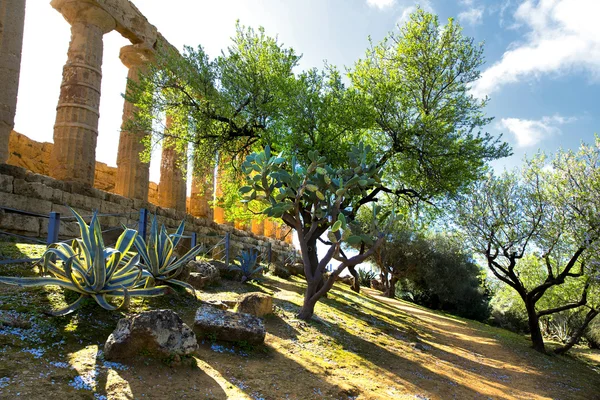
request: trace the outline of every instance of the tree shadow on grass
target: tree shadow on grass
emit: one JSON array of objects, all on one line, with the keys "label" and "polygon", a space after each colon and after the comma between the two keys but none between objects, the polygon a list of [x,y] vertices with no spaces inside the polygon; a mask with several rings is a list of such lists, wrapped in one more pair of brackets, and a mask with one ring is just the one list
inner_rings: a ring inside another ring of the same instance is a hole
[{"label": "tree shadow on grass", "polygon": [[[561,391],[569,396],[581,389],[576,387],[572,383],[556,381],[556,385],[549,384],[541,377],[547,372],[540,363],[536,366],[524,356],[512,359],[513,353],[506,354],[509,360],[495,360],[482,354],[475,355],[475,361],[457,353],[473,353],[473,344],[469,339],[473,330],[463,321],[458,321],[452,329],[447,329],[447,334],[438,329],[432,330],[427,327],[418,327],[419,335],[426,336],[431,345],[426,344],[423,351],[408,347],[410,351],[416,352],[424,361],[420,363],[409,362],[403,357],[382,347],[384,343],[394,349],[394,339],[398,339],[392,335],[391,340],[379,342],[376,336],[369,341],[352,333],[348,327],[333,323],[329,326],[317,323],[311,325],[335,339],[344,338],[348,340],[342,345],[378,367],[401,378],[417,377],[410,382],[435,382],[440,388],[446,386],[447,393],[460,394],[458,398],[470,398],[484,395],[472,387],[483,388],[488,392],[508,393],[512,396],[527,396],[544,395],[553,399]],[[369,315],[344,303],[349,300],[344,294],[335,293],[336,297],[325,301],[324,304],[333,308],[351,318],[355,318],[369,324],[378,321],[374,330],[379,332],[393,331],[393,324],[375,315]],[[447,366],[443,369],[447,371],[454,370],[457,375],[470,375],[470,381],[466,381],[462,384],[452,380],[452,374],[432,374],[432,366],[439,363]],[[484,353],[497,347],[501,344],[479,343],[475,347],[480,352]],[[386,319],[393,321],[402,317],[386,315]],[[464,331],[462,336],[452,336],[456,331]],[[445,344],[451,347],[447,350],[438,344]],[[396,313],[406,313],[406,310],[397,309]],[[480,382],[478,386],[469,387],[476,381]],[[447,344],[450,335],[453,343]],[[370,313],[380,313],[370,308]],[[401,348],[406,349],[407,346],[399,343]],[[525,385],[521,385],[522,381],[530,381]],[[340,302],[338,298],[343,298],[345,302]],[[455,354],[450,349],[458,349]],[[451,319],[444,316],[443,321]],[[544,357],[535,353],[535,357]],[[407,337],[400,340],[406,342]],[[456,342],[464,344],[456,346]],[[579,383],[585,383],[585,378]],[[530,350],[524,353],[531,354]]]},{"label": "tree shadow on grass", "polygon": [[[201,348],[199,354],[201,359],[210,360],[210,366],[216,370],[226,380],[250,397],[255,399],[259,398],[267,400],[290,399],[314,399],[319,398],[354,399],[359,390],[350,383],[334,383],[327,377],[327,371],[313,360],[304,358],[298,359],[296,350],[288,351],[280,346],[285,342],[272,336],[270,341],[263,346],[259,346],[245,356],[228,352],[216,354],[209,349]],[[222,346],[230,346],[223,342]]]}]

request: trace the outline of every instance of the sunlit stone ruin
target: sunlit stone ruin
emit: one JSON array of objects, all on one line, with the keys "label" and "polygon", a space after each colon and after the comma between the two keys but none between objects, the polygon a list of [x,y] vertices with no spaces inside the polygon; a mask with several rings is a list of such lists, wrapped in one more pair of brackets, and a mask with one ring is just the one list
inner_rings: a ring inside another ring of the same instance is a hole
[{"label": "sunlit stone ruin", "polygon": [[[132,44],[121,48],[119,58],[129,70],[128,79],[136,82],[140,72],[152,61],[155,48],[171,45],[129,0],[53,0],[49,3],[71,25],[71,38],[61,84],[53,133],[53,143],[38,143],[13,130],[17,100],[26,0],[11,0],[0,3],[0,204],[6,207],[42,214],[53,212],[69,215],[67,206],[88,213],[95,210],[105,213],[130,213],[130,218],[116,217],[111,225],[134,222],[140,209],[145,208],[156,214],[172,227],[183,218],[187,218],[189,230],[207,234],[233,233],[232,242],[272,242],[274,253],[290,251],[292,238],[289,230],[269,220],[250,224],[226,223],[222,209],[211,207],[215,195],[221,194],[220,181],[213,171],[204,171],[213,178],[213,186],[192,181],[191,193],[186,193],[187,186],[182,171],[174,165],[179,157],[167,141],[163,145],[159,184],[149,181],[149,163],[140,162],[143,135],[122,129],[118,146],[117,169],[96,161],[96,148],[99,122],[104,34],[116,30]],[[47,221],[29,216],[7,215],[0,215],[0,229],[23,234],[44,236],[47,229]],[[134,106],[126,101],[123,106],[123,127],[132,116]],[[61,224],[61,237],[76,234],[76,226]],[[49,6],[41,1],[36,7]],[[123,81],[123,93],[128,84]]]}]

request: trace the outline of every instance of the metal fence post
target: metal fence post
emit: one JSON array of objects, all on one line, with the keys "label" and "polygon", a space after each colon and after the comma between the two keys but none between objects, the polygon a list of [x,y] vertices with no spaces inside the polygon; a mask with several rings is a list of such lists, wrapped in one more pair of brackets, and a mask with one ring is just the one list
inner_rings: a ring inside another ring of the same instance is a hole
[{"label": "metal fence post", "polygon": [[226,267],[229,267],[230,257],[230,232],[227,232],[225,236],[225,261]]},{"label": "metal fence post", "polygon": [[197,233],[195,232],[194,231],[191,235],[191,248],[192,248],[196,247],[197,243]]},{"label": "metal fence post", "polygon": [[146,238],[147,230],[148,214],[148,210],[144,208],[143,208],[141,209],[140,210],[140,214],[138,230],[138,235],[140,235],[144,240],[145,242]]},{"label": "metal fence post", "polygon": [[47,245],[58,242],[59,233],[60,225],[60,213],[55,212],[51,212],[49,216],[49,220],[47,240]]}]

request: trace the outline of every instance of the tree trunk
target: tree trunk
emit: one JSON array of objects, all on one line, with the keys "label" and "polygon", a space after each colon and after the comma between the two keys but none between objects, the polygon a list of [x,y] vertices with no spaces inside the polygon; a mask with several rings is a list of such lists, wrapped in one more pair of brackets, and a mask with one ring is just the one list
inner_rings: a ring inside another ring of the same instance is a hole
[{"label": "tree trunk", "polygon": [[390,279],[389,285],[384,293],[385,296],[389,298],[395,298],[395,294],[396,286],[398,279],[393,276],[392,275],[391,281]]},{"label": "tree trunk", "polygon": [[[322,273],[321,271],[317,271],[319,262],[317,254],[316,239],[307,241],[308,255],[310,261],[310,265],[305,265],[305,278],[307,282],[307,287],[305,293],[303,305],[298,315],[298,318],[304,320],[309,320],[314,313],[315,306],[321,296],[316,296],[316,294],[325,284]],[[309,277],[307,269],[311,272],[312,280]]]},{"label": "tree trunk", "polygon": [[540,329],[539,318],[535,309],[535,303],[531,300],[529,298],[525,298],[525,305],[527,310],[528,318],[528,324],[529,326],[533,349],[542,353],[546,353],[542,334]]},{"label": "tree trunk", "polygon": [[358,274],[354,267],[355,266],[348,266],[349,272],[350,272],[354,279],[353,286],[352,284],[351,289],[357,293],[360,293],[360,279]]},{"label": "tree trunk", "polygon": [[554,350],[555,354],[563,354],[570,350],[574,345],[578,343],[585,330],[591,321],[599,314],[600,310],[591,309],[588,313],[582,325],[571,335],[569,339],[565,344],[565,345]]},{"label": "tree trunk", "polygon": [[315,294],[318,290],[318,283],[313,282],[309,282],[306,289],[304,299],[303,306],[298,314],[298,318],[302,320],[309,320],[313,315],[315,306],[319,298]]}]

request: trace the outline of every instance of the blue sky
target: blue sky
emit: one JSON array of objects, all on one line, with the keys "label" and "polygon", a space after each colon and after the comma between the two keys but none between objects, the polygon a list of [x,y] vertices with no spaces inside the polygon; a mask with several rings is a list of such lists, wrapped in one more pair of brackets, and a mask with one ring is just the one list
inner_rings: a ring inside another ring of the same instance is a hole
[{"label": "blue sky", "polygon": [[[202,44],[212,57],[228,45],[237,19],[247,26],[264,26],[267,32],[303,55],[302,68],[322,66],[324,61],[341,67],[350,66],[365,53],[369,36],[378,41],[405,19],[418,3],[425,9],[437,13],[443,22],[452,16],[462,24],[465,34],[485,43],[486,63],[482,69],[482,77],[471,90],[477,96],[491,96],[487,114],[496,118],[487,128],[489,132],[503,136],[513,147],[515,156],[493,163],[496,169],[517,166],[525,154],[533,154],[539,149],[552,153],[559,147],[576,148],[581,141],[591,142],[595,132],[600,132],[600,106],[598,99],[600,84],[600,24],[596,21],[600,11],[600,0],[433,0],[416,2],[407,0],[222,0],[216,1],[194,0],[134,0],[135,4],[171,43],[178,47]],[[45,1],[30,0],[27,4],[25,34],[19,97],[15,129],[39,141],[52,141],[52,129],[62,72],[69,40],[69,24]],[[96,159],[115,166],[123,100],[120,95],[124,90],[127,70],[118,59],[119,48],[129,43],[114,31],[105,36],[101,113]],[[159,178],[159,152],[152,158],[151,179],[157,182]]]}]

